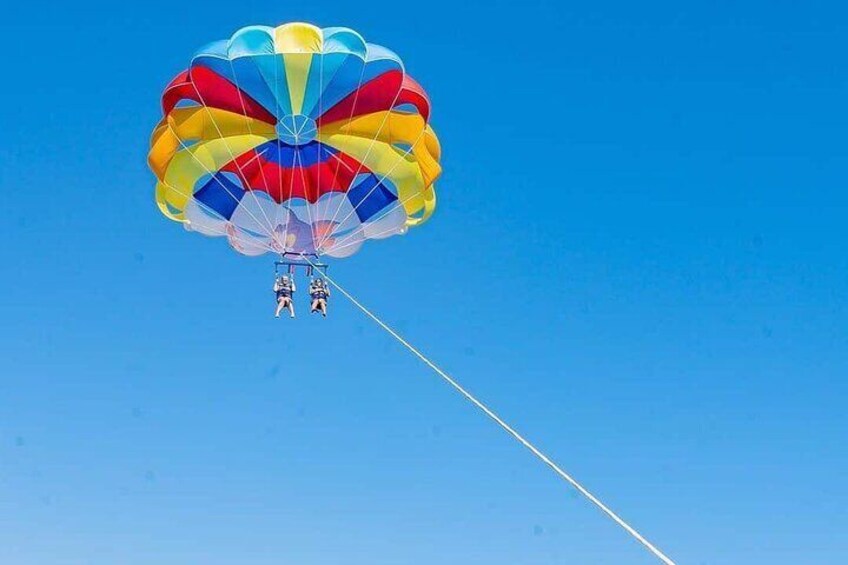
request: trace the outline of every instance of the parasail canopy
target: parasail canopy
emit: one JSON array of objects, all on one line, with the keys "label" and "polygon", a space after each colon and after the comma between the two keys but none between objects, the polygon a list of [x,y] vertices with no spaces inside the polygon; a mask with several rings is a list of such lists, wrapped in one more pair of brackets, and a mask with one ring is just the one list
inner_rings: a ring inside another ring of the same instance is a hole
[{"label": "parasail canopy", "polygon": [[198,51],[187,68],[168,85],[162,96],[163,118],[153,132],[148,162],[157,178],[156,201],[163,215],[205,235],[226,237],[233,248],[247,256],[266,253],[350,256],[367,240],[402,234],[425,221],[435,210],[434,182],[441,173],[439,141],[429,124],[430,102],[424,90],[407,74],[400,57],[383,47],[365,42],[359,34],[349,28],[320,28],[304,23],[289,23],[278,27],[252,26],[238,30],[230,39],[215,42]]}]

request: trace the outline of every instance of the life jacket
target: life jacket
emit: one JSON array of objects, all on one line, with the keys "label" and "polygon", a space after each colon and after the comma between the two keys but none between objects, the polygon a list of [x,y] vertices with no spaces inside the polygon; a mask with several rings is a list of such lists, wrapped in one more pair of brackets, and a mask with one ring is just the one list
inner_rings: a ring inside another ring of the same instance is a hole
[{"label": "life jacket", "polygon": [[288,285],[278,285],[277,287],[276,294],[279,298],[281,296],[284,297],[291,297],[292,293],[292,288],[290,284]]}]

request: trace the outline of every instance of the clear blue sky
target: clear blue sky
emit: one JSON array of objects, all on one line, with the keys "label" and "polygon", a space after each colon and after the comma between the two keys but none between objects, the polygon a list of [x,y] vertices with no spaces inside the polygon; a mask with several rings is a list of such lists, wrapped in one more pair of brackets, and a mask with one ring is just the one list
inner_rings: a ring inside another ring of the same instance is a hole
[{"label": "clear blue sky", "polygon": [[397,51],[430,94],[445,157],[439,209],[426,228],[375,245],[332,267],[334,275],[682,564],[838,564],[848,562],[848,447],[848,178],[846,48],[848,13],[841,2],[596,2],[567,6],[553,0],[518,2],[168,2],[76,4],[15,2],[2,19],[4,77],[0,101],[0,178],[4,207],[0,241],[0,563],[12,565],[445,565],[648,564],[656,561],[338,296],[329,319],[272,320],[271,260],[239,257],[221,241],[186,233],[156,211],[145,156],[162,89],[197,48],[244,25],[304,20],[323,26],[346,25]]}]

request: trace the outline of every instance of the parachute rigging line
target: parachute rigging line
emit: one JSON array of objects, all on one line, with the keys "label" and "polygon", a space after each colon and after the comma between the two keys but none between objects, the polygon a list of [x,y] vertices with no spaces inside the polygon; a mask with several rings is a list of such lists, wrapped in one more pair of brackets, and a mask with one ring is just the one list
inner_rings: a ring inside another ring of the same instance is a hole
[{"label": "parachute rigging line", "polygon": [[[384,322],[329,276],[323,276],[343,295],[360,310],[400,343],[457,391],[521,444],[604,513],[640,543],[666,565],[677,565],[673,561],[577,481],[520,434],[483,403],[475,397],[444,371]],[[312,262],[309,258],[304,257],[305,261]]]}]

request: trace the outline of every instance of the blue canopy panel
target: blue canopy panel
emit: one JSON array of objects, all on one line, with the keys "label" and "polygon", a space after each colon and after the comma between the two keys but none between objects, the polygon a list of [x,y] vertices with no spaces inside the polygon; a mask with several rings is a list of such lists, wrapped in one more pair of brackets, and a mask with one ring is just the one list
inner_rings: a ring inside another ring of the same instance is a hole
[{"label": "blue canopy panel", "polygon": [[262,144],[254,150],[260,154],[268,161],[285,168],[302,167],[309,167],[315,164],[324,162],[338,152],[334,149],[315,140],[302,145],[294,146],[285,143],[279,140],[273,140]]},{"label": "blue canopy panel", "polygon": [[209,177],[206,183],[198,190],[193,195],[194,199],[223,218],[229,221],[239,204],[241,200],[246,193],[240,185],[233,182],[228,174],[222,173],[215,173]]},{"label": "blue canopy panel", "polygon": [[369,173],[358,176],[359,182],[347,191],[347,196],[360,220],[364,223],[397,201],[397,197],[387,185],[387,180],[381,181],[376,175]]}]

